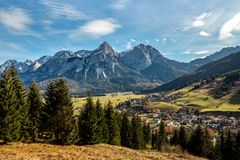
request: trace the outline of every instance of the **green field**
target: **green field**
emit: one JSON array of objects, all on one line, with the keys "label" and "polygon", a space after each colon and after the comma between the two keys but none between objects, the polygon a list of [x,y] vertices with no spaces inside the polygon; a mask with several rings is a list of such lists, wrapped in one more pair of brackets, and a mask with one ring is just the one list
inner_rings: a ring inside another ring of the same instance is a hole
[{"label": "green field", "polygon": [[161,102],[149,102],[148,107],[153,108],[157,108],[166,110],[175,111],[176,111],[182,107],[179,106],[171,103]]},{"label": "green field", "polygon": [[[141,98],[145,96],[143,95],[139,95],[127,92],[120,92],[118,93],[113,93],[107,94],[104,96],[97,96],[93,97],[94,102],[96,102],[97,99],[99,99],[102,105],[106,105],[110,100],[112,102],[113,106],[115,106],[122,102],[129,100],[127,99],[132,99]],[[72,99],[74,107],[82,107],[86,101],[86,97],[82,98],[74,98]]]},{"label": "green field", "polygon": [[[214,111],[222,111],[239,112],[240,110],[240,96],[238,95],[236,96],[235,90],[229,91],[231,92],[227,95],[220,98],[214,98],[210,93],[210,89],[201,88],[193,91],[191,89],[194,87],[189,87],[189,86],[182,89],[169,93],[170,94],[175,94],[178,92],[182,93],[183,95],[183,97],[177,99],[171,102],[172,103],[178,106],[186,107],[190,107],[197,108],[201,110],[201,112]],[[238,86],[235,87],[238,88]]]},{"label": "green field", "polygon": [[[183,107],[196,108],[201,110],[201,112],[216,111],[221,111],[240,112],[240,95],[235,93],[239,92],[238,91],[240,87],[240,83],[239,81],[234,88],[230,90],[229,94],[227,94],[224,96],[220,98],[214,98],[212,94],[211,93],[212,88],[206,87],[202,87],[198,89],[192,90],[194,85],[188,86],[184,88],[172,92],[166,93],[165,94],[166,96],[175,94],[180,93],[182,94],[182,97],[174,100],[170,102],[149,102],[148,107],[153,108],[159,108],[167,110],[177,111],[179,109]],[[93,97],[94,103],[98,99],[99,99],[102,105],[106,105],[110,100],[112,102],[113,106],[115,106],[122,102],[126,101],[130,99],[141,98],[142,98],[146,95],[137,95],[130,92],[119,92],[117,93],[113,93],[107,94],[104,96],[97,96]],[[74,107],[82,107],[86,101],[86,97],[82,98],[72,98]]]}]

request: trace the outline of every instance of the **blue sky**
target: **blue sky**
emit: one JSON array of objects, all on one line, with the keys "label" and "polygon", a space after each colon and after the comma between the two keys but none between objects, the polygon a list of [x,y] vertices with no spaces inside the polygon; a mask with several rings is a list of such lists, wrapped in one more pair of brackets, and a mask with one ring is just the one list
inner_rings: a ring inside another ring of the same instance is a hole
[{"label": "blue sky", "polygon": [[198,57],[204,57],[224,47],[239,45],[240,35],[240,0],[133,0],[0,0],[0,64],[9,59],[15,59],[22,61],[29,59],[36,59],[43,55],[52,55],[59,50],[66,49],[73,51],[84,49],[95,49],[102,41],[107,41],[113,46],[116,51],[121,51],[129,49],[140,43],[149,44],[158,49],[164,55],[169,58],[186,62]]}]

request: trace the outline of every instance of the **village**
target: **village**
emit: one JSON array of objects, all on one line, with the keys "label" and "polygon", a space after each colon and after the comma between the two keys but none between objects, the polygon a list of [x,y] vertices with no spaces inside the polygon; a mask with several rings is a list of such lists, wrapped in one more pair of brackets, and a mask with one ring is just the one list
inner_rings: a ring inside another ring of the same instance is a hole
[{"label": "village", "polygon": [[161,101],[166,102],[173,99],[181,97],[181,93],[167,97],[160,94],[158,95],[148,95],[144,98],[140,99],[130,99],[125,102],[118,105],[117,108],[118,111],[126,111],[131,114],[137,113],[141,118],[143,122],[148,124],[153,130],[158,128],[159,124],[162,119],[166,127],[173,128],[178,128],[181,126],[191,129],[200,124],[205,127],[216,131],[230,129],[232,133],[237,133],[240,126],[240,119],[238,114],[234,115],[223,114],[207,113],[201,113],[198,109],[194,108],[183,107],[176,111],[160,108],[152,108],[148,107],[148,103],[151,102]]}]

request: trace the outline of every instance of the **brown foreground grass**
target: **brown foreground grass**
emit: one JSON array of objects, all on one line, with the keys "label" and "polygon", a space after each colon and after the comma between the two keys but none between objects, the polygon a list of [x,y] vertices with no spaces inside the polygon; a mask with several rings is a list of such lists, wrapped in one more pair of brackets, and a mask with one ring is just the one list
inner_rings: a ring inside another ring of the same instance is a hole
[{"label": "brown foreground grass", "polygon": [[196,157],[189,155],[185,153],[169,153],[165,152],[145,151],[134,150],[118,146],[114,146],[103,144],[83,146],[77,146],[73,145],[67,146],[61,146],[45,144],[31,144],[17,143],[13,143],[8,145],[0,145],[0,160],[14,160],[18,159],[19,160],[63,160],[67,159],[72,160],[183,160],[187,159],[192,160],[200,160],[201,158]]}]

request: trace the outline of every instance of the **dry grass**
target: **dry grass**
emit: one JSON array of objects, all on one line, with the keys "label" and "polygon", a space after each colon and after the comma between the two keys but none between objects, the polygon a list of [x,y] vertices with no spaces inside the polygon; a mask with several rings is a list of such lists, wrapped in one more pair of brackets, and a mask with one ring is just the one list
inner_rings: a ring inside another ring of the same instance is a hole
[{"label": "dry grass", "polygon": [[193,160],[203,159],[196,157],[192,156],[185,153],[174,153],[147,151],[142,151],[134,150],[118,146],[114,146],[103,144],[84,146],[77,146],[73,145],[67,146],[62,146],[43,144],[32,144],[16,143],[12,143],[14,144],[4,145],[0,146],[0,159],[9,160],[40,160],[63,160],[68,159],[73,160],[77,159],[78,160],[132,160],[180,160],[188,159]]}]

